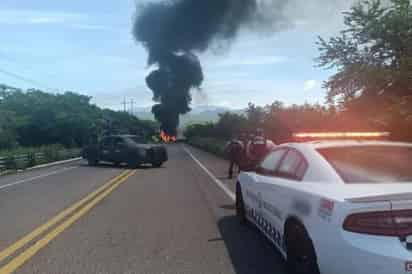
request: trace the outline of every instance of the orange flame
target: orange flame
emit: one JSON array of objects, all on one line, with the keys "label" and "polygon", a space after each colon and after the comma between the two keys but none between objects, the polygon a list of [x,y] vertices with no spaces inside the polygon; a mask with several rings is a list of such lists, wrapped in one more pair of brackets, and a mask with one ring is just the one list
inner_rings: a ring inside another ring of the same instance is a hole
[{"label": "orange flame", "polygon": [[160,132],[160,137],[163,142],[168,143],[176,142],[176,138],[175,136],[171,136],[167,134],[163,131]]}]

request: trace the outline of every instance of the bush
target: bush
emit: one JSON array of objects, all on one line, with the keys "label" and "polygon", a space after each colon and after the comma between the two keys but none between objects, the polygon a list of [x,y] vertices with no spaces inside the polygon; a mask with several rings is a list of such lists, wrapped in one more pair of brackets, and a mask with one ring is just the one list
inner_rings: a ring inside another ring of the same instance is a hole
[{"label": "bush", "polygon": [[6,169],[13,169],[11,170],[17,169],[17,163],[14,158],[14,156],[10,155],[8,155],[6,159],[5,164]]},{"label": "bush", "polygon": [[218,139],[209,137],[192,137],[194,138],[189,138],[187,141],[188,144],[214,154],[220,157],[225,158],[225,153],[224,153],[226,142],[223,140]]},{"label": "bush", "polygon": [[44,153],[45,160],[48,162],[57,161],[61,159],[59,156],[59,151],[64,149],[63,146],[59,145],[53,145],[49,146],[46,146],[40,149],[40,151]]},{"label": "bush", "polygon": [[50,145],[36,148],[18,148],[10,150],[6,150],[0,151],[0,158],[5,158],[5,169],[10,170],[23,169],[34,166],[40,164],[48,163],[56,161],[63,160],[80,156],[81,150],[77,148],[73,149],[66,149],[60,145]]},{"label": "bush", "polygon": [[31,167],[35,166],[37,161],[36,162],[36,157],[34,156],[36,156],[35,152],[32,152],[28,153],[28,158],[27,167]]}]

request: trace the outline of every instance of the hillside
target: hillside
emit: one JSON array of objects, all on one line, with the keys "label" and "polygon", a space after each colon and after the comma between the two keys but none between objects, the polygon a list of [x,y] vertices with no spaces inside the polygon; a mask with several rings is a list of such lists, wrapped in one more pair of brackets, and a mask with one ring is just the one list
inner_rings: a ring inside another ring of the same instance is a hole
[{"label": "hillside", "polygon": [[[228,108],[217,106],[199,106],[194,108],[191,112],[185,115],[181,116],[181,120],[180,127],[184,128],[188,125],[194,123],[215,122],[219,119],[219,114],[229,111],[239,113],[244,112],[241,110],[233,110]],[[146,108],[141,108],[136,111],[135,114],[139,119],[145,119],[154,120],[154,116],[151,112],[151,107],[144,107]]]}]

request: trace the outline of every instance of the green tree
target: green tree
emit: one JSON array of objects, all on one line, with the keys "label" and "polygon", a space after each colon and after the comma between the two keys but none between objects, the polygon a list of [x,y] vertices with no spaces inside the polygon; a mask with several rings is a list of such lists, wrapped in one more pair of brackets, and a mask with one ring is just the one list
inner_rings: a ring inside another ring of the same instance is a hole
[{"label": "green tree", "polygon": [[52,144],[61,144],[67,147],[76,147],[81,146],[100,135],[114,133],[123,133],[138,134],[147,137],[154,134],[159,126],[155,123],[141,120],[134,116],[124,112],[119,112],[111,110],[101,109],[91,103],[91,97],[68,91],[61,94],[54,94],[46,93],[40,90],[32,89],[25,91],[0,84],[0,148],[9,148],[16,145],[27,146],[38,146]]},{"label": "green tree", "polygon": [[247,129],[250,131],[254,131],[257,127],[262,127],[264,122],[265,116],[265,109],[252,103],[249,103],[247,108],[246,111],[247,120],[248,124]]},{"label": "green tree", "polygon": [[0,110],[0,149],[9,149],[17,145],[16,138],[16,123],[17,123],[15,114],[12,112]]},{"label": "green tree", "polygon": [[409,0],[391,0],[387,5],[375,0],[363,1],[352,7],[350,11],[345,14],[345,28],[340,35],[327,40],[320,38],[318,42],[320,52],[320,56],[317,60],[319,66],[338,70],[324,85],[328,91],[327,98],[330,103],[337,102],[340,108],[358,119],[366,120],[368,124],[392,131],[394,139],[412,140],[412,133],[405,129],[412,127],[412,6]]},{"label": "green tree", "polygon": [[317,61],[321,67],[333,68],[337,69],[337,73],[326,82],[325,86],[328,90],[328,99],[332,101],[337,98],[347,101],[360,96],[375,97],[381,95],[407,96],[412,94],[412,7],[409,0],[391,0],[389,6],[385,6],[378,0],[363,1],[352,7],[350,11],[345,13],[344,23],[346,28],[341,32],[340,36],[334,37],[327,40],[319,37],[318,46],[321,54]]},{"label": "green tree", "polygon": [[[310,105],[312,104],[285,106],[282,102],[277,101],[264,107],[260,107],[250,104],[246,112],[247,116],[229,112],[221,114],[217,123],[195,124],[186,128],[185,135],[187,138],[200,137],[215,138],[213,139],[227,140],[243,131],[253,131],[259,127],[263,128],[268,138],[278,143],[290,141],[292,133],[307,131],[327,131],[325,130],[336,131],[356,125],[347,113],[342,111],[338,112],[334,106]],[[365,128],[363,125],[356,128]]]},{"label": "green tree", "polygon": [[235,113],[225,112],[226,113],[219,114],[219,119],[215,126],[215,136],[222,139],[229,139],[237,135],[243,130],[245,129],[247,124],[247,120],[245,116],[240,114]]},{"label": "green tree", "polygon": [[187,138],[200,137],[212,137],[216,138],[215,134],[216,132],[216,128],[214,123],[206,123],[202,124],[192,124],[188,126],[187,127],[184,133],[184,134]]}]

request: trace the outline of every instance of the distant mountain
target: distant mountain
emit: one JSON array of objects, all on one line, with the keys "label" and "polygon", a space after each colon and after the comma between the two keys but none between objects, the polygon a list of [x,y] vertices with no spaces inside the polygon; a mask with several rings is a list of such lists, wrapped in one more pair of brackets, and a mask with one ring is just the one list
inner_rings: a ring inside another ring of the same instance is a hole
[{"label": "distant mountain", "polygon": [[[181,116],[181,120],[180,127],[183,128],[190,124],[194,123],[198,123],[213,122],[217,121],[220,113],[223,113],[228,111],[232,112],[241,113],[244,111],[240,110],[234,110],[227,108],[219,106],[198,106],[193,108],[191,112],[185,115]],[[134,113],[138,118],[143,119],[154,120],[154,116],[151,112],[151,107],[143,107],[145,108],[140,108]]]},{"label": "distant mountain", "polygon": [[193,108],[191,112],[192,114],[196,114],[208,112],[223,113],[227,111],[230,111],[231,109],[225,107],[217,106],[212,106],[207,105],[203,106],[197,106]]},{"label": "distant mountain", "polygon": [[136,109],[135,109],[134,113],[139,119],[148,120],[155,120],[153,115],[151,111],[151,107],[141,107]]}]

